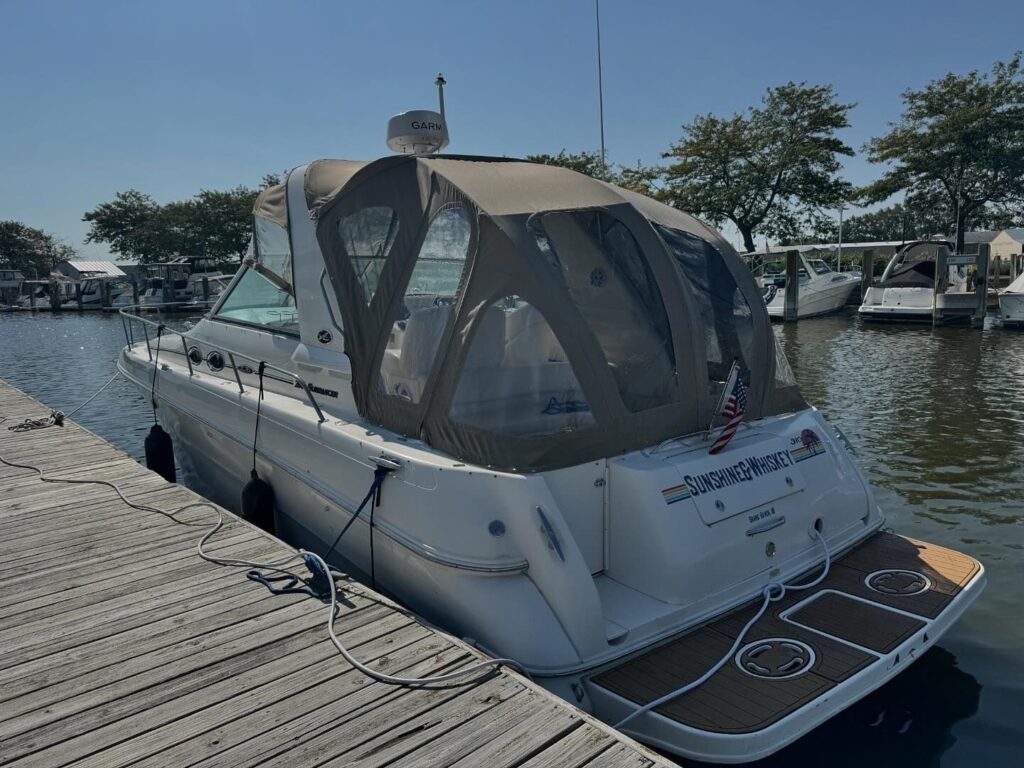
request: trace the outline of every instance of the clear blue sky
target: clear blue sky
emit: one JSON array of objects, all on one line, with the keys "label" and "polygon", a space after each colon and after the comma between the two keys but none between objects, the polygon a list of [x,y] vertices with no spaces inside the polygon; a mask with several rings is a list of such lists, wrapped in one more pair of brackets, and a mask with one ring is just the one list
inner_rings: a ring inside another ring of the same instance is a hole
[{"label": "clear blue sky", "polygon": [[[435,107],[434,76],[444,71],[452,152],[505,155],[598,148],[593,0],[402,2],[187,0],[0,0],[0,180],[0,216],[45,229],[94,257],[106,257],[103,246],[85,246],[82,213],[127,188],[138,188],[162,202],[189,197],[200,189],[257,184],[262,175],[321,157],[365,159],[383,155],[386,118],[400,110]],[[952,71],[984,70],[1024,46],[1024,2],[1017,0],[856,2],[601,0],[606,132],[610,162],[652,162],[680,134],[679,125],[700,113],[730,114],[757,102],[765,88],[792,80],[834,84],[843,100],[857,103],[845,141],[858,148],[900,114],[900,92]],[[879,172],[858,157],[847,163],[848,179],[863,183]]]}]

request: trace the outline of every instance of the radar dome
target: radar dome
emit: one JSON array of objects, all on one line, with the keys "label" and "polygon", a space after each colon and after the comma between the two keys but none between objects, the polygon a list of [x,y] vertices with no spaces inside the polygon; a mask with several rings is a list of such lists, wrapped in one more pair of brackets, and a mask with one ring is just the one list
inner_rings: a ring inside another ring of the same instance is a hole
[{"label": "radar dome", "polygon": [[403,154],[431,154],[444,148],[449,142],[447,127],[443,115],[437,112],[426,110],[413,110],[396,115],[388,121],[387,145],[392,151]]}]

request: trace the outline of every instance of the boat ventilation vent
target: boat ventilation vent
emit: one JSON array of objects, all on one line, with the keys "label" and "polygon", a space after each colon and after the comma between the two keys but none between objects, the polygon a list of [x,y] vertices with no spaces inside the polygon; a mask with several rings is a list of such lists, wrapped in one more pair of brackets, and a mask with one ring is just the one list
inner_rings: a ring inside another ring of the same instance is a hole
[{"label": "boat ventilation vent", "polygon": [[755,677],[773,679],[789,679],[806,673],[814,666],[815,653],[809,645],[800,641],[788,638],[768,638],[747,644],[736,655],[737,666],[744,672]]},{"label": "boat ventilation vent", "polygon": [[931,586],[930,579],[917,571],[896,569],[874,571],[865,578],[865,584],[871,589],[882,594],[900,596],[910,596],[920,594],[928,590]]}]

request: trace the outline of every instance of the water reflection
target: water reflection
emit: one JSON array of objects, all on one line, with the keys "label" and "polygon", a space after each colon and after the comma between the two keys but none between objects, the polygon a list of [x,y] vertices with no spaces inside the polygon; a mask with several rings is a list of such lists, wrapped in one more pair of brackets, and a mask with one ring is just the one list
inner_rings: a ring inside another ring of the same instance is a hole
[{"label": "water reflection", "polygon": [[953,731],[954,724],[975,714],[978,710],[981,686],[974,677],[959,669],[952,653],[940,647],[933,647],[903,673],[882,688],[872,693],[792,745],[769,758],[750,765],[759,768],[794,768],[798,766],[828,766],[832,768],[862,768],[866,765],[876,767],[922,768],[940,764],[940,758],[956,741]]}]

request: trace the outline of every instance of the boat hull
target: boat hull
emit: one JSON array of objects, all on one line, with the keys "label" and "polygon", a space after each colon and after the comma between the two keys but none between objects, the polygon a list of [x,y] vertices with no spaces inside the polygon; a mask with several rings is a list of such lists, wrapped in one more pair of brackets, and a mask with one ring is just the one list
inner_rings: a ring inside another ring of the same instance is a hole
[{"label": "boat hull", "polygon": [[[854,289],[860,282],[855,279],[844,279],[813,290],[806,290],[802,285],[798,298],[798,319],[804,319],[837,312],[845,306]],[[784,289],[780,289],[773,300],[767,306],[769,316],[774,320],[781,320],[784,316]]]},{"label": "boat hull", "polygon": [[1024,293],[1014,293],[1004,292],[999,295],[999,303],[1000,313],[1003,323],[1009,325],[1024,325]]}]

